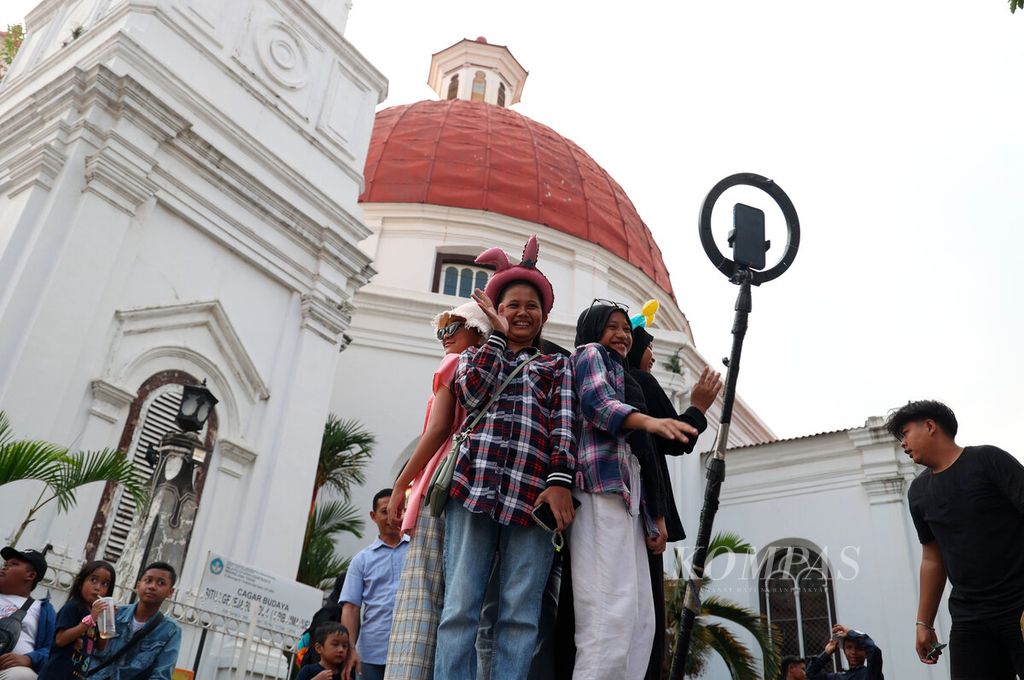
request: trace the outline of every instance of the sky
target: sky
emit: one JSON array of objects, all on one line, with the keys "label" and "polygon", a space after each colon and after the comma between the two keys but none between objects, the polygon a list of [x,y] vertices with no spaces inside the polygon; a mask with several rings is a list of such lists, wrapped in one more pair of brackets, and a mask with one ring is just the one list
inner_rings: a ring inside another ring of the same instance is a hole
[{"label": "sky", "polygon": [[[994,443],[1024,458],[1024,439],[1017,428],[1018,390],[1024,371],[1018,345],[1024,337],[1024,310],[1017,273],[1024,258],[1024,76],[1024,13],[1010,14],[1006,0],[831,3],[818,0],[638,2],[354,0],[345,37],[390,79],[387,107],[437,97],[425,84],[430,55],[464,38],[482,37],[507,46],[530,73],[517,111],[551,127],[580,145],[624,187],[661,246],[678,301],[691,323],[699,352],[712,361],[728,354],[736,288],[711,266],[700,247],[696,220],[703,197],[719,179],[737,172],[755,172],[774,179],[790,196],[801,219],[801,244],[795,263],[782,277],[755,290],[738,392],[781,438],[856,426],[913,398],[944,399],[959,415],[961,444]],[[717,230],[725,230],[733,202],[741,200],[765,209],[775,258],[785,240],[784,222],[768,196],[738,188],[723,195],[715,212]],[[0,5],[0,26],[19,21],[35,1],[7,0]]]}]

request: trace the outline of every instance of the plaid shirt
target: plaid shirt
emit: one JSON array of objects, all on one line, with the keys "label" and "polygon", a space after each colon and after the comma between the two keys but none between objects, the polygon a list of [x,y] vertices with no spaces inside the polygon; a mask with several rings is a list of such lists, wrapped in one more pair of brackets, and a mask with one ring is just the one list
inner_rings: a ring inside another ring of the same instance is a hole
[{"label": "plaid shirt", "polygon": [[577,348],[571,357],[576,391],[581,415],[579,422],[576,483],[579,488],[594,493],[620,493],[629,508],[630,498],[628,486],[630,449],[622,429],[623,421],[637,409],[625,403],[625,377],[623,365],[611,358],[607,349],[598,343],[590,343]]},{"label": "plaid shirt", "polygon": [[[571,368],[568,358],[558,355],[542,355],[533,360],[512,381],[478,424],[459,452],[453,477],[451,496],[471,512],[487,514],[498,523],[532,526],[531,512],[541,492],[548,486],[571,487],[574,468],[574,409]],[[484,347],[467,350],[461,355],[453,384],[453,392],[466,409],[470,420],[477,410],[485,405],[510,372],[537,350],[524,350],[515,354],[506,350],[506,337],[494,331]]]}]

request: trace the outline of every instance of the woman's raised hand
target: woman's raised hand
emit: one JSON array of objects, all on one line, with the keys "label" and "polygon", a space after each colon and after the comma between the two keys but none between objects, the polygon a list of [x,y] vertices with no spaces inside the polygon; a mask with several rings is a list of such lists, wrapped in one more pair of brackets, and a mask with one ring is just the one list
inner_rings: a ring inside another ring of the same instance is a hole
[{"label": "woman's raised hand", "polygon": [[493,329],[507,335],[509,331],[509,322],[504,316],[500,315],[493,305],[491,301],[482,289],[477,288],[472,292],[472,297],[491,322]]}]

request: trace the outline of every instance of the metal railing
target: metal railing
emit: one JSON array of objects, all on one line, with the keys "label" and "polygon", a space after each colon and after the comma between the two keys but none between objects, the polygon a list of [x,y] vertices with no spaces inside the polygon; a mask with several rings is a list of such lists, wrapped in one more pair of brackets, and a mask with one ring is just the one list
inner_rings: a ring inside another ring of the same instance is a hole
[{"label": "metal railing", "polygon": [[[179,624],[182,629],[182,641],[176,667],[194,672],[195,680],[237,680],[245,679],[264,680],[289,678],[294,664],[295,645],[299,641],[289,632],[281,631],[253,622],[226,616],[203,609],[194,593],[182,593],[167,601],[163,608],[164,614]],[[59,609],[67,599],[72,584],[79,568],[72,559],[51,553],[47,572],[39,587],[49,591],[55,609]],[[126,604],[133,599],[131,584],[119,584],[113,594],[116,602]]]}]

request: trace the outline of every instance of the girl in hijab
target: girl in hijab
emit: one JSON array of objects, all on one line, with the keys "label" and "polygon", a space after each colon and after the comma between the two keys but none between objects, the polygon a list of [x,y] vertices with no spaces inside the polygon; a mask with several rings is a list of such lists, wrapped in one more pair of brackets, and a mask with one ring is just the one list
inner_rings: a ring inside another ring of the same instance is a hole
[{"label": "girl in hijab", "polygon": [[[578,508],[570,541],[577,646],[574,680],[614,680],[643,677],[648,665],[656,626],[647,553],[650,546],[665,542],[644,499],[641,462],[633,452],[644,449],[643,441],[632,447],[629,437],[632,432],[648,433],[674,441],[687,441],[697,431],[675,419],[655,418],[643,413],[639,387],[627,378],[624,362],[632,344],[631,323],[625,306],[599,299],[579,316],[572,363],[579,410],[576,483]],[[628,403],[630,392],[640,406]]]},{"label": "girl in hijab", "polygon": [[399,581],[385,671],[387,680],[432,680],[433,674],[436,632],[444,596],[443,557],[444,519],[432,517],[429,512],[421,512],[425,492],[435,469],[448,450],[452,436],[465,421],[466,413],[452,392],[452,383],[461,352],[484,343],[491,331],[491,324],[475,302],[466,303],[434,317],[433,326],[446,354],[434,375],[423,433],[414,451],[396,481],[387,509],[389,522],[401,525],[403,532],[414,536]]},{"label": "girl in hijab", "polygon": [[[691,406],[680,416],[650,370],[654,368],[653,337],[645,328],[654,320],[654,310],[648,316],[638,315],[632,319],[632,345],[627,356],[628,373],[642,391],[647,413],[653,417],[676,419],[693,427],[698,434],[707,428],[706,411],[714,401],[722,386],[721,375],[706,367],[691,392]],[[653,458],[660,471],[664,501],[664,525],[658,527],[666,532],[666,542],[680,541],[686,536],[677,511],[665,456],[678,456],[692,452],[698,439],[695,435],[685,442],[657,437],[651,437],[656,454]],[[648,555],[656,621],[655,636],[645,680],[659,680],[662,676],[665,648],[664,552],[651,551]],[[657,310],[657,302],[649,301],[643,308]]]}]

